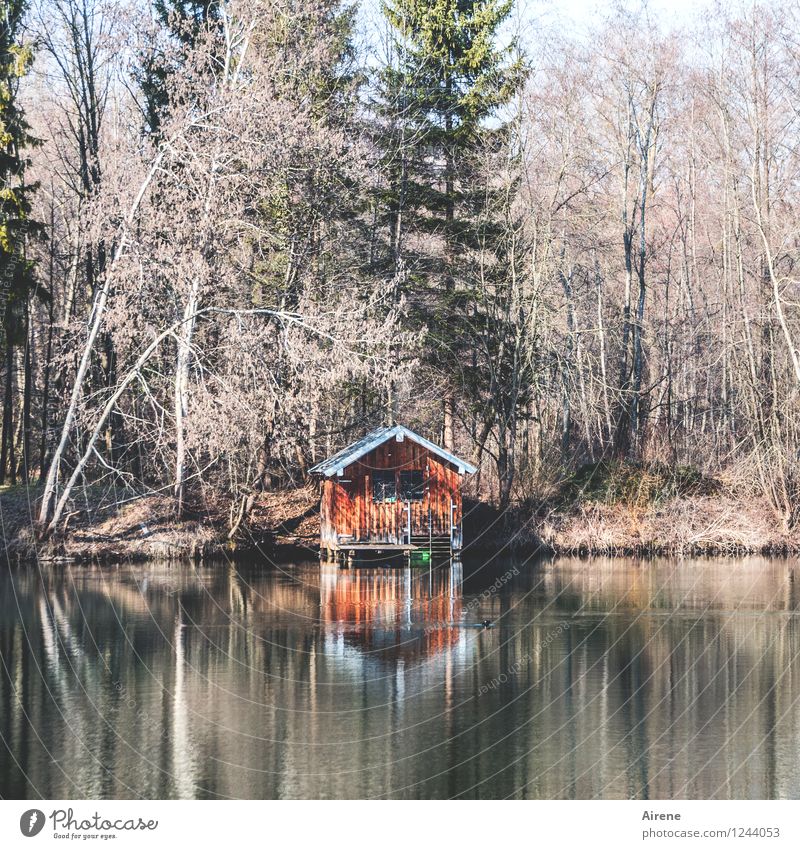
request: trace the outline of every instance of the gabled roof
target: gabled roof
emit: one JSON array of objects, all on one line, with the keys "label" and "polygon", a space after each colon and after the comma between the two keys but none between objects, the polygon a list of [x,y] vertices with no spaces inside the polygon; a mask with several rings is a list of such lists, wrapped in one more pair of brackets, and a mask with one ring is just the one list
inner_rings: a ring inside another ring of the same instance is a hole
[{"label": "gabled roof", "polygon": [[355,442],[324,461],[311,468],[310,472],[330,477],[336,474],[341,474],[345,468],[386,441],[400,437],[399,442],[407,438],[426,448],[431,452],[448,462],[457,467],[460,474],[471,474],[477,471],[476,467],[400,424],[389,427],[382,427],[374,430]]}]

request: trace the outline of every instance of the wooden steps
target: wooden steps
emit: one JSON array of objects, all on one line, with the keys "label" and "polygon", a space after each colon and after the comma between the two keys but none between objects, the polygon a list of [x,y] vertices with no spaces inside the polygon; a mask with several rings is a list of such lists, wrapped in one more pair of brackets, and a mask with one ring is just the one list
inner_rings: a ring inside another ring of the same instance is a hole
[{"label": "wooden steps", "polygon": [[434,554],[440,554],[446,556],[450,556],[451,548],[450,539],[449,535],[435,535],[431,537],[427,535],[411,535],[411,544],[416,548],[424,551],[429,550]]}]

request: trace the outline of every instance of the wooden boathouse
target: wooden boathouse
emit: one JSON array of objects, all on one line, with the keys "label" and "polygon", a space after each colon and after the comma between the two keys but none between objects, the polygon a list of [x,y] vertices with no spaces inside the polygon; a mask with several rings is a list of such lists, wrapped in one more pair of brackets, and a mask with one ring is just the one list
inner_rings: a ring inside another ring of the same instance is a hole
[{"label": "wooden boathouse", "polygon": [[351,561],[360,554],[405,554],[410,558],[414,551],[428,557],[458,557],[463,545],[461,484],[465,475],[475,473],[476,467],[400,424],[376,429],[310,470],[321,478],[321,551],[331,559]]}]

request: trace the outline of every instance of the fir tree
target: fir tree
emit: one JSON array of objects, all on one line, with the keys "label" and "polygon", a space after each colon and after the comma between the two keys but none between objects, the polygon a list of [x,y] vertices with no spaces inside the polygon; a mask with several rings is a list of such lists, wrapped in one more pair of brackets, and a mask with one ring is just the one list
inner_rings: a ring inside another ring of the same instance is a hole
[{"label": "fir tree", "polygon": [[[387,0],[383,11],[392,29],[395,61],[381,72],[379,113],[383,124],[382,140],[389,183],[384,198],[393,270],[418,308],[418,316],[430,330],[431,358],[455,374],[459,347],[459,316],[465,317],[472,308],[467,263],[470,250],[486,239],[486,186],[474,177],[480,171],[479,158],[495,136],[501,138],[504,130],[498,114],[512,99],[523,81],[524,69],[513,41],[505,48],[498,46],[498,32],[511,13],[512,0]],[[452,444],[453,404],[451,391],[445,399],[443,440]],[[406,233],[430,238],[413,240],[425,249],[406,250]]]},{"label": "fir tree", "polygon": [[[36,186],[25,181],[25,172],[29,162],[24,151],[36,143],[17,98],[18,83],[29,67],[32,57],[30,47],[19,42],[19,32],[26,5],[25,0],[0,0],[0,306],[3,312],[3,323],[5,374],[2,439],[0,449],[0,484],[4,481],[8,470],[13,483],[16,479],[16,468],[13,419],[15,348],[24,346],[27,359],[28,315],[29,300],[35,288],[33,265],[26,257],[26,240],[31,234],[41,231],[41,226],[31,219],[31,196]],[[23,441],[27,444],[28,422],[23,422]],[[29,371],[26,358],[26,376]]]},{"label": "fir tree", "polygon": [[220,19],[219,0],[154,0],[153,7],[157,21],[162,26],[167,40],[180,45],[177,54],[157,43],[141,60],[141,68],[139,72],[139,82],[144,98],[145,123],[150,133],[157,133],[160,127],[162,115],[168,104],[168,77],[178,69],[176,63],[181,49],[190,49],[197,41],[205,26],[217,24]]}]

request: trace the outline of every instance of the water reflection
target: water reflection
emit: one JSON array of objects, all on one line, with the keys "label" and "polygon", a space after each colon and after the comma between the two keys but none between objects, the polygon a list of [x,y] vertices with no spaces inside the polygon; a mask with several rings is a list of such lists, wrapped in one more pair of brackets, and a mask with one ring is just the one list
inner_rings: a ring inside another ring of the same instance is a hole
[{"label": "water reflection", "polygon": [[331,565],[322,565],[320,579],[320,599],[321,621],[326,627],[326,649],[335,653],[338,646],[347,646],[365,657],[377,659],[390,664],[400,661],[404,664],[428,658],[445,649],[465,650],[467,637],[465,613],[462,602],[462,565],[458,564],[448,568],[430,569],[361,569],[343,570]]},{"label": "water reflection", "polygon": [[754,558],[734,561],[561,560],[536,564],[500,562],[434,569],[341,569],[316,564],[186,567],[136,566],[114,569],[15,570],[0,577],[0,795],[7,798],[148,797],[296,797],[763,798],[800,796],[800,765],[795,755],[800,711],[797,561]]}]

